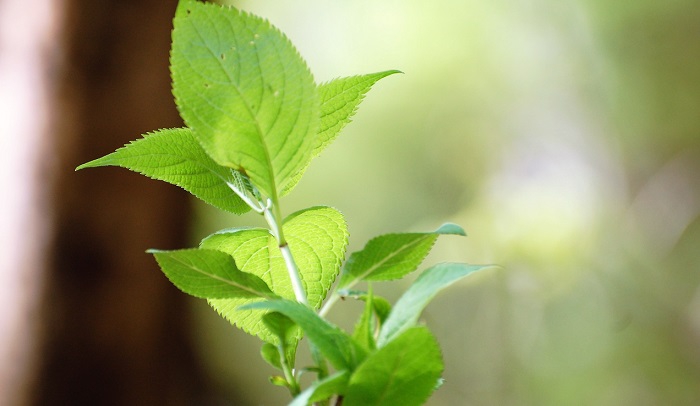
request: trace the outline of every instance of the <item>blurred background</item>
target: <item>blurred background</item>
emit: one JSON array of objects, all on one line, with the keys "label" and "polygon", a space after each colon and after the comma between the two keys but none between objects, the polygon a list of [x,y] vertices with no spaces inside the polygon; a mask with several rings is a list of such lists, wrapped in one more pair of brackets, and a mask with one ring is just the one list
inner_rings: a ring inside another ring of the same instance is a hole
[{"label": "blurred background", "polygon": [[[378,82],[345,132],[314,162],[294,193],[282,201],[284,213],[319,204],[334,206],[345,214],[350,230],[350,253],[380,233],[433,230],[447,220],[464,226],[470,237],[442,237],[424,266],[447,260],[502,266],[471,277],[439,295],[422,316],[443,346],[446,384],[428,402],[433,405],[700,405],[700,8],[695,0],[616,2],[597,0],[432,1],[238,1],[230,3],[268,19],[290,37],[320,82],[343,76],[397,68],[405,72]],[[274,372],[258,357],[259,343],[224,322],[202,301],[187,297],[168,284],[145,248],[187,248],[218,228],[262,224],[256,216],[233,217],[208,208],[177,188],[116,168],[72,172],[77,165],[105,154],[150,130],[181,125],[171,97],[167,59],[175,0],[37,0],[29,7],[19,0],[0,0],[0,254],[0,405],[279,405],[288,402],[286,390],[270,386],[266,378]],[[361,306],[345,301],[330,313],[331,320],[350,326]],[[378,288],[394,301],[411,279]]]}]

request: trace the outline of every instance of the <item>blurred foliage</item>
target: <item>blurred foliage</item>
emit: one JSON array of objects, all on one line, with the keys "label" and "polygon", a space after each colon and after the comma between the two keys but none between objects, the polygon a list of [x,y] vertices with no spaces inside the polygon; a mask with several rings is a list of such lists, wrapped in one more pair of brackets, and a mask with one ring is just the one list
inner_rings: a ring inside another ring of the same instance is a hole
[{"label": "blurred foliage", "polygon": [[[315,204],[333,205],[346,215],[353,251],[379,232],[428,230],[447,220],[463,225],[469,233],[469,239],[444,239],[428,259],[502,264],[503,269],[475,277],[443,293],[424,314],[444,348],[447,381],[430,402],[435,405],[625,405],[700,404],[700,157],[700,8],[695,0],[610,2],[600,0],[492,2],[465,1],[343,2],[236,1],[235,5],[270,19],[294,41],[319,81],[360,72],[401,69],[406,75],[389,78],[373,90],[353,124],[311,167],[296,191],[283,202],[286,213]],[[231,378],[220,383],[257,404],[281,404],[287,400],[285,391],[271,392],[262,376],[271,372],[257,354],[256,344],[221,321],[201,302],[194,305],[203,327],[198,338],[212,369]],[[255,216],[230,217],[201,208],[194,238],[227,226],[260,224]],[[351,326],[362,305],[342,303],[331,318]],[[394,299],[399,292],[380,292]]]}]

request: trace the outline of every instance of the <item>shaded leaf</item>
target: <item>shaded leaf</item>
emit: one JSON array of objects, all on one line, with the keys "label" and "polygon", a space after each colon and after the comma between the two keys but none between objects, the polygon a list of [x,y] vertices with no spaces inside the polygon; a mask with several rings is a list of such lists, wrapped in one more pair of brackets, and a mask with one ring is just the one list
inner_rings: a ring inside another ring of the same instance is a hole
[{"label": "shaded leaf", "polygon": [[307,406],[315,402],[319,402],[330,398],[335,395],[344,393],[347,386],[350,373],[344,370],[335,373],[322,379],[315,381],[292,401],[288,406]]},{"label": "shaded leaf", "polygon": [[368,294],[365,297],[365,306],[364,310],[355,326],[353,333],[353,339],[367,350],[370,351],[374,350],[376,347],[374,336],[375,327],[373,295],[370,283]]},{"label": "shaded leaf", "polygon": [[365,357],[366,353],[349,335],[339,328],[322,318],[310,308],[303,304],[289,300],[274,300],[252,303],[242,306],[241,310],[252,309],[261,309],[279,312],[287,316],[300,326],[306,336],[337,370],[353,370]]},{"label": "shaded leaf", "polygon": [[279,350],[277,346],[267,342],[261,347],[261,357],[270,365],[278,370],[282,370],[282,367],[280,359],[280,354]]},{"label": "shaded leaf", "polygon": [[351,377],[347,388],[343,404],[345,406],[407,406],[422,405],[433,391],[443,370],[443,365],[439,345],[426,327],[416,327],[405,331],[393,341],[369,356],[365,360],[354,372]]}]

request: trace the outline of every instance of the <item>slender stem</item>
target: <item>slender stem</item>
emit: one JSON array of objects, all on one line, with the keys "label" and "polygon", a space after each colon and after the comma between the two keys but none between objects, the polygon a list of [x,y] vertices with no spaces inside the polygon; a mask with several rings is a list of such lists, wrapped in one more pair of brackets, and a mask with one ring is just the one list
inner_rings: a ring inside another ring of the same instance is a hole
[{"label": "slender stem", "polygon": [[283,244],[285,245],[280,245],[280,249],[288,270],[295,296],[298,302],[308,305],[307,299],[300,276],[299,272],[291,252],[287,243]]},{"label": "slender stem", "polygon": [[274,201],[269,198],[263,210],[263,214],[273,234],[276,238],[286,266],[288,271],[294,293],[297,301],[306,305],[309,305],[300,275],[300,273],[284,235],[282,225],[279,220],[281,218],[279,205]]},{"label": "slender stem", "polygon": [[331,308],[340,297],[340,295],[338,295],[336,291],[333,291],[333,292],[325,303],[319,311],[319,316],[323,317],[329,312]]},{"label": "slender stem", "polygon": [[284,348],[283,346],[279,345],[278,348],[280,355],[280,360],[283,371],[286,379],[289,385],[289,390],[293,397],[295,397],[300,393],[300,389],[299,384],[287,360]]}]

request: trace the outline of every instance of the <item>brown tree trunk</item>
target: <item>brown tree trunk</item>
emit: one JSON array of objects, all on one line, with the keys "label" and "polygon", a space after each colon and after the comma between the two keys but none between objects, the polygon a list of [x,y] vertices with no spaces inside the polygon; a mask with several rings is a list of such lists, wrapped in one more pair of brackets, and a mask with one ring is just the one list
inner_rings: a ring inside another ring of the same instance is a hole
[{"label": "brown tree trunk", "polygon": [[187,297],[175,289],[161,273],[152,257],[144,252],[148,248],[174,249],[187,246],[188,195],[178,188],[117,168],[102,168],[73,172],[77,165],[106,154],[147,132],[160,128],[182,126],[171,97],[168,61],[171,22],[177,1],[157,0],[66,0],[64,66],[58,91],[59,103],[57,107],[59,159],[55,189],[55,232],[45,305],[46,322],[43,360],[33,394],[32,404],[43,405],[165,405],[207,404],[205,384],[187,333]]}]

